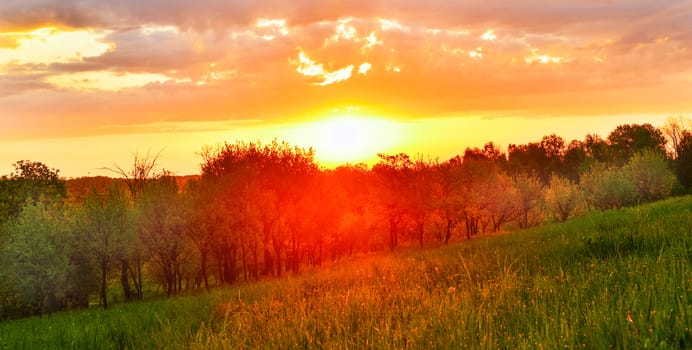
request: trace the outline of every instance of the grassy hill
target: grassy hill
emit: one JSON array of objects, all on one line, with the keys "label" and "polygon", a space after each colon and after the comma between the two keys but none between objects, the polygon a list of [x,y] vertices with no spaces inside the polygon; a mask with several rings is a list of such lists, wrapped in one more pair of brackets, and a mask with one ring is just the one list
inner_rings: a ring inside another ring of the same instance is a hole
[{"label": "grassy hill", "polygon": [[692,258],[692,195],[633,208],[592,214],[561,224],[548,225],[507,235],[478,239],[447,247],[424,249],[404,249],[392,254],[363,257],[283,279],[217,290],[211,293],[119,305],[105,311],[97,309],[0,323],[0,349],[55,349],[74,348],[103,349],[190,348],[194,349],[285,348],[416,348],[589,348],[593,349],[692,348],[692,274],[688,266]]}]

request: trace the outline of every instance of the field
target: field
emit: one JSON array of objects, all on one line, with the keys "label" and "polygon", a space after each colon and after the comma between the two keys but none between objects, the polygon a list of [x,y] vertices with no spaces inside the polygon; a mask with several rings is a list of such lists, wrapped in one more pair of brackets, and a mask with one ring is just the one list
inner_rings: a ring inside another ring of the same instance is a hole
[{"label": "field", "polygon": [[173,349],[318,348],[341,349],[367,348],[382,349],[475,348],[488,349],[511,348],[587,348],[591,349],[692,348],[692,275],[688,267],[692,257],[692,197],[688,196],[627,209],[591,214],[560,224],[548,225],[504,235],[465,241],[451,246],[422,249],[401,249],[394,253],[361,257],[276,280],[215,290],[211,293],[115,305],[107,310],[94,309],[0,323],[0,349]]}]

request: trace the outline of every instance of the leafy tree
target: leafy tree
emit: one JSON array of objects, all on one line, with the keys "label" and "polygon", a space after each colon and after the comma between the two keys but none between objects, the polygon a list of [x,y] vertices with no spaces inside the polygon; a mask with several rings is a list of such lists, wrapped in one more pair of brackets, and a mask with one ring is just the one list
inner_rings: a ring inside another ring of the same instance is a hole
[{"label": "leafy tree", "polygon": [[254,191],[249,194],[251,201],[256,207],[262,229],[262,241],[264,273],[280,275],[284,267],[283,262],[286,253],[287,231],[286,224],[288,215],[294,215],[288,209],[291,204],[298,202],[303,194],[303,188],[317,171],[317,166],[314,161],[314,151],[291,146],[289,144],[275,141],[266,145],[258,143],[244,143],[226,144],[216,150],[209,150],[205,153],[202,167],[203,181],[219,181],[224,188],[227,179],[237,176],[241,177],[242,181],[237,182],[248,189]]},{"label": "leafy tree", "polygon": [[519,174],[512,178],[514,187],[516,191],[516,198],[520,214],[518,217],[518,223],[521,228],[525,228],[538,225],[542,220],[542,212],[541,207],[544,201],[543,194],[543,186],[539,178],[535,176],[526,174]]},{"label": "leafy tree", "polygon": [[561,175],[573,181],[578,182],[580,174],[588,159],[584,144],[584,143],[578,140],[572,140],[566,148],[563,158]]},{"label": "leafy tree", "polygon": [[366,165],[362,164],[339,166],[332,173],[332,184],[330,196],[336,205],[341,208],[341,219],[339,225],[330,239],[333,259],[337,259],[343,255],[351,256],[357,250],[368,251],[374,240],[372,232],[376,224],[377,219],[373,212],[375,207],[374,189],[375,185],[372,174]]},{"label": "leafy tree", "polygon": [[507,169],[510,174],[520,176],[520,174],[536,174],[543,183],[547,183],[550,175],[550,164],[551,160],[547,155],[545,150],[540,143],[529,143],[525,145],[518,145],[510,144],[508,150],[508,160]]},{"label": "leafy tree", "polygon": [[521,214],[518,197],[518,192],[511,177],[503,173],[498,173],[493,177],[492,186],[493,199],[490,203],[488,210],[493,227],[493,232],[499,232],[503,224],[516,220]]},{"label": "leafy tree", "polygon": [[[161,177],[165,173],[157,171],[158,163],[158,158],[161,152],[153,155],[148,152],[143,156],[137,153],[133,154],[133,165],[128,171],[116,164],[113,168],[103,168],[121,176],[124,180],[133,201],[137,202],[141,194],[148,183]],[[120,280],[124,296],[126,300],[142,299],[143,295],[142,264],[142,247],[133,244],[126,253],[121,255],[120,260]],[[131,276],[135,289],[133,292],[130,280]]]},{"label": "leafy tree", "polygon": [[587,201],[591,205],[600,210],[615,209],[634,203],[635,199],[635,187],[627,173],[623,169],[616,167],[608,167],[602,163],[597,163],[582,175],[580,185],[585,192]]},{"label": "leafy tree", "polygon": [[619,126],[609,134],[608,139],[613,155],[614,164],[620,166],[626,164],[634,154],[648,149],[665,155],[665,148],[666,140],[661,130],[654,127],[650,124],[646,123],[644,124],[625,124]]},{"label": "leafy tree", "polygon": [[119,186],[112,185],[104,191],[93,188],[86,197],[77,215],[75,233],[83,250],[95,264],[99,271],[99,283],[100,301],[104,308],[108,308],[107,289],[108,275],[111,271],[115,262],[122,258],[123,252],[127,250],[127,246],[136,244],[135,238],[134,217],[128,199]]},{"label": "leafy tree", "polygon": [[668,167],[667,162],[659,152],[654,152],[650,150],[645,150],[634,155],[626,166],[625,171],[629,176],[634,186],[637,196],[637,200],[641,202],[645,202],[662,199],[669,195],[675,181],[675,177]]},{"label": "leafy tree", "polygon": [[402,153],[393,155],[379,154],[380,161],[373,167],[372,171],[376,179],[380,209],[387,223],[389,236],[388,243],[390,250],[394,250],[399,244],[399,237],[402,229],[408,217],[411,191],[409,187],[413,170],[414,164],[408,155]]},{"label": "leafy tree", "polygon": [[583,143],[583,146],[587,157],[592,160],[591,165],[596,162],[604,163],[608,163],[612,161],[613,157],[611,153],[610,148],[607,142],[601,138],[598,134],[587,134]]},{"label": "leafy tree", "polygon": [[71,252],[72,233],[68,224],[70,219],[60,203],[54,200],[41,199],[36,202],[28,202],[21,211],[17,218],[9,223],[7,248],[2,257],[2,266],[15,291],[15,295],[25,314],[50,313],[63,309],[67,306],[67,300],[69,296],[69,282],[75,268],[70,258]]},{"label": "leafy tree", "polygon": [[57,197],[64,198],[66,195],[66,187],[65,183],[59,176],[59,170],[51,168],[40,162],[22,160],[13,164],[15,170],[11,175],[0,178],[0,223],[17,216],[27,200],[38,201],[41,196],[48,198]]},{"label": "leafy tree", "polygon": [[437,165],[435,161],[420,158],[415,160],[411,179],[411,198],[409,210],[415,227],[415,232],[418,242],[421,247],[424,245],[426,225],[434,211],[436,199],[439,197],[439,183],[435,177],[434,169]]},{"label": "leafy tree", "polygon": [[692,132],[686,130],[683,134],[677,148],[676,169],[679,182],[688,190],[692,188]]},{"label": "leafy tree", "polygon": [[148,251],[152,260],[159,269],[166,292],[168,296],[181,290],[182,275],[181,269],[189,254],[185,231],[187,227],[184,209],[175,178],[170,176],[164,176],[148,184],[141,194],[139,204],[141,215],[139,231],[140,239]]},{"label": "leafy tree", "polygon": [[552,175],[545,195],[546,201],[553,215],[558,221],[563,222],[567,220],[571,216],[575,214],[581,203],[581,192],[577,184],[568,179],[560,177],[556,175]]},{"label": "leafy tree", "polygon": [[460,220],[461,207],[457,177],[462,162],[462,158],[458,156],[436,167],[437,171],[436,178],[439,184],[439,193],[438,202],[435,206],[439,208],[440,216],[443,222],[444,231],[443,238],[445,244],[448,244],[454,230]]}]

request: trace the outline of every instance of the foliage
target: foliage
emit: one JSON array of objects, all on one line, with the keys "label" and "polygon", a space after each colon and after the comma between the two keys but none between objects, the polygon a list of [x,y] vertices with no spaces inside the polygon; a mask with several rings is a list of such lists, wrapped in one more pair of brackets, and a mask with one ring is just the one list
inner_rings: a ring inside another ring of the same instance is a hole
[{"label": "foliage", "polygon": [[13,164],[15,170],[13,174],[0,177],[0,223],[17,216],[27,200],[37,201],[42,197],[50,198],[57,197],[65,197],[66,193],[66,189],[65,182],[59,178],[59,170],[50,168],[42,163],[22,160]]},{"label": "foliage", "polygon": [[175,179],[169,176],[164,176],[146,185],[140,196],[139,207],[141,218],[139,229],[140,240],[157,268],[168,297],[181,290],[181,269],[184,265],[189,254],[186,234],[185,213]]},{"label": "foliage", "polygon": [[602,163],[597,163],[581,176],[580,185],[586,193],[587,202],[592,206],[600,210],[614,209],[635,203],[635,187],[627,173],[623,169],[616,167],[608,167]]},{"label": "foliage", "polygon": [[364,256],[296,276],[215,290],[210,294],[194,295],[115,306],[107,310],[93,310],[0,323],[0,343],[9,348],[196,349],[277,348],[456,348],[460,346],[479,349],[586,348],[692,348],[692,292],[689,287],[692,232],[692,196],[632,208],[595,213],[563,223],[544,226],[511,234],[479,239],[439,248],[400,250],[394,253]]},{"label": "foliage", "polygon": [[689,190],[692,189],[692,131],[684,132],[677,148],[676,168],[678,179],[683,186]]},{"label": "foliage", "polygon": [[662,131],[652,126],[651,124],[646,123],[644,124],[628,124],[620,125],[608,135],[609,147],[611,149],[613,164],[620,166],[626,164],[636,153],[648,150],[665,155],[665,148],[666,140]]},{"label": "foliage", "polygon": [[108,277],[117,262],[126,257],[124,252],[135,243],[135,220],[133,211],[126,196],[121,187],[114,184],[102,191],[93,186],[84,199],[76,214],[75,236],[77,244],[85,255],[100,272],[99,286],[101,303],[104,308],[108,307],[107,290]]},{"label": "foliage", "polygon": [[568,179],[560,177],[552,174],[549,185],[546,189],[545,196],[546,201],[553,215],[558,221],[563,222],[578,213],[579,209],[583,202],[581,191],[576,183]]},{"label": "foliage", "polygon": [[7,249],[2,255],[2,267],[15,292],[8,296],[13,300],[9,304],[14,306],[12,311],[31,314],[50,313],[63,309],[76,295],[71,295],[71,291],[81,286],[70,285],[70,280],[75,278],[78,266],[71,260],[72,254],[71,250],[72,234],[66,212],[58,202],[45,200],[41,200],[35,203],[27,203],[17,218],[9,224]]},{"label": "foliage", "polygon": [[521,228],[526,228],[540,224],[543,219],[542,206],[544,201],[543,194],[543,187],[541,182],[538,177],[525,174],[520,174],[512,178],[514,186],[517,194],[516,199],[520,214],[517,218],[518,223]]},{"label": "foliage", "polygon": [[670,170],[666,161],[660,153],[649,150],[645,150],[640,153],[635,154],[630,160],[625,169],[625,171],[629,176],[634,186],[637,196],[638,202],[647,202],[662,199],[668,196],[671,192],[675,180],[675,176]]}]

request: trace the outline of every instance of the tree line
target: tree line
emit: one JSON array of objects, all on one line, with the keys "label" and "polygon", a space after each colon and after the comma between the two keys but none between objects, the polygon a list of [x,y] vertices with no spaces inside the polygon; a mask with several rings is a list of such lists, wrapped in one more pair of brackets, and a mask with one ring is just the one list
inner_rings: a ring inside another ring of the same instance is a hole
[{"label": "tree line", "polygon": [[556,134],[545,136],[538,142],[509,146],[506,154],[491,142],[445,161],[404,154],[379,154],[379,162],[371,167],[362,164],[323,169],[314,161],[314,151],[275,141],[269,144],[236,142],[203,149],[200,176],[181,178],[157,169],[157,155],[136,156],[130,169],[115,168],[118,179],[101,177],[64,180],[57,171],[39,162],[21,161],[14,164],[15,172],[0,178],[0,314],[0,319],[42,314],[100,303],[105,308],[114,297],[119,301],[139,300],[150,294],[174,295],[183,291],[201,289],[293,273],[359,253],[394,249],[403,245],[436,245],[494,232],[534,226],[546,222],[563,221],[591,210],[605,210],[661,199],[674,193],[683,194],[692,191],[692,135],[687,118],[670,119],[661,130],[645,123],[620,125],[604,139],[595,134],[568,143]]}]

